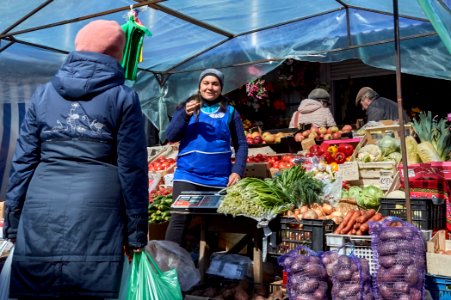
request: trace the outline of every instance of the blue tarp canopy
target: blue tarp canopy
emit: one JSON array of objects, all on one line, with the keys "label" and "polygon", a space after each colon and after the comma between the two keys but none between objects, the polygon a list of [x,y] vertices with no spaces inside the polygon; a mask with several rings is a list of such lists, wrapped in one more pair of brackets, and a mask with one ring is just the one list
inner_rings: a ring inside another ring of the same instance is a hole
[{"label": "blue tarp canopy", "polygon": [[[138,79],[134,82],[127,82],[139,92],[143,111],[164,137],[166,124],[176,105],[196,91],[198,74],[205,68],[210,67],[221,69],[225,75],[224,93],[233,90],[250,81],[267,73],[289,58],[306,61],[326,63],[357,59],[368,65],[389,70],[395,70],[393,1],[389,0],[285,0],[281,1],[259,0],[234,1],[230,0],[167,0],[141,1],[119,0],[102,1],[82,0],[3,0],[0,17],[0,103],[4,107],[0,111],[3,128],[11,128],[8,132],[0,128],[0,176],[11,157],[10,144],[14,145],[20,118],[23,114],[24,105],[37,85],[48,80],[64,60],[67,53],[74,50],[74,38],[79,29],[94,19],[110,19],[125,24],[131,4],[138,11],[141,22],[152,32],[152,37],[144,39],[143,60],[139,65]],[[399,0],[400,47],[402,72],[422,76],[451,80],[451,25],[450,0]],[[4,188],[5,178],[0,177],[0,182]]]}]

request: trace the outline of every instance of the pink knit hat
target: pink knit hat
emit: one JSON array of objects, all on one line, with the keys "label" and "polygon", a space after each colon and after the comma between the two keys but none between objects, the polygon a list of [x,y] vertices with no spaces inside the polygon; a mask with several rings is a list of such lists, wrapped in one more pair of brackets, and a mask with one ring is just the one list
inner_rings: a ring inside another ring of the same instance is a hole
[{"label": "pink knit hat", "polygon": [[125,38],[124,33],[120,25],[116,21],[104,20],[95,20],[83,27],[77,34],[75,41],[75,47],[76,51],[85,51],[102,53],[113,57],[120,62],[123,56],[123,50],[125,43]]}]

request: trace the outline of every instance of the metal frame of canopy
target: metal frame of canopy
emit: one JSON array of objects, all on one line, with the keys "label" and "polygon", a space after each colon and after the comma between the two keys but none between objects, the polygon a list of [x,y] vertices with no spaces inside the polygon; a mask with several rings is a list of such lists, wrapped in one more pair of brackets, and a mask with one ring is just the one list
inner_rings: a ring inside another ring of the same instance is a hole
[{"label": "metal frame of canopy", "polygon": [[[147,6],[178,18],[224,36],[224,38],[215,44],[204,50],[191,56],[163,71],[157,71],[149,69],[140,68],[140,70],[154,74],[159,84],[163,86],[165,82],[172,74],[199,71],[194,69],[177,71],[178,67],[188,61],[201,55],[233,38],[264,30],[269,29],[340,10],[348,10],[354,8],[387,15],[391,13],[346,4],[341,0],[334,0],[342,6],[336,10],[326,11],[310,16],[287,21],[269,26],[238,34],[231,33],[161,5],[158,4],[167,0],[155,0],[149,1],[135,0],[137,3],[130,6],[125,6],[117,8],[62,21],[26,29],[13,32],[13,29],[30,17],[53,2],[53,0],[47,0],[11,25],[0,33],[0,40],[9,42],[0,49],[0,53],[15,43],[17,43],[65,54],[67,51],[21,40],[17,38],[18,35],[30,32],[76,22],[128,10],[131,8],[137,8],[143,6]],[[407,220],[411,223],[410,192],[407,168],[404,122],[402,111],[401,78],[401,68],[400,45],[401,40],[406,40],[419,37],[437,35],[437,33],[432,33],[413,35],[401,38],[399,31],[399,21],[398,0],[393,0],[394,38],[380,41],[357,45],[353,45],[351,39],[349,14],[346,14],[347,18],[347,36],[348,42],[346,47],[325,51],[318,51],[318,54],[329,52],[335,52],[358,48],[384,44],[394,42],[395,50],[397,100],[400,124],[401,150],[403,161],[404,180],[406,189],[406,198]],[[259,64],[274,61],[282,61],[286,58],[273,57],[262,60],[238,63],[228,66],[224,66],[224,68],[246,65]],[[417,19],[421,21],[430,22],[426,19],[408,17],[411,19]]]}]

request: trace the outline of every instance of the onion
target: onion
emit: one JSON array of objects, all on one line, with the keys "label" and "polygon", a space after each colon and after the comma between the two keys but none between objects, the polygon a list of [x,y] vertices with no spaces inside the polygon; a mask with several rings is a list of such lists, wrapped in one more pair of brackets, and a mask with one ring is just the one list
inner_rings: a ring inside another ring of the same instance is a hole
[{"label": "onion", "polygon": [[317,219],[318,217],[318,215],[316,211],[312,209],[310,209],[306,211],[302,216],[303,219]]},{"label": "onion", "polygon": [[322,207],[322,211],[327,215],[330,215],[334,210],[334,208],[329,204],[328,203],[324,203]]},{"label": "onion", "polygon": [[300,210],[300,214],[303,214],[309,210],[308,206],[306,205],[302,205],[304,206],[301,206]]}]

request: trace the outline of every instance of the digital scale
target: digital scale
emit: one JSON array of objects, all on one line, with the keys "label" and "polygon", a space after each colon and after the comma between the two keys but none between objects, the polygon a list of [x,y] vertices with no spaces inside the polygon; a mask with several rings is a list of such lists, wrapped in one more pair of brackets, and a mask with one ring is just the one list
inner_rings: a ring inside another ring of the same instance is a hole
[{"label": "digital scale", "polygon": [[173,203],[171,206],[172,210],[180,211],[195,212],[216,212],[224,196],[215,192],[208,192],[190,191],[182,192]]}]

